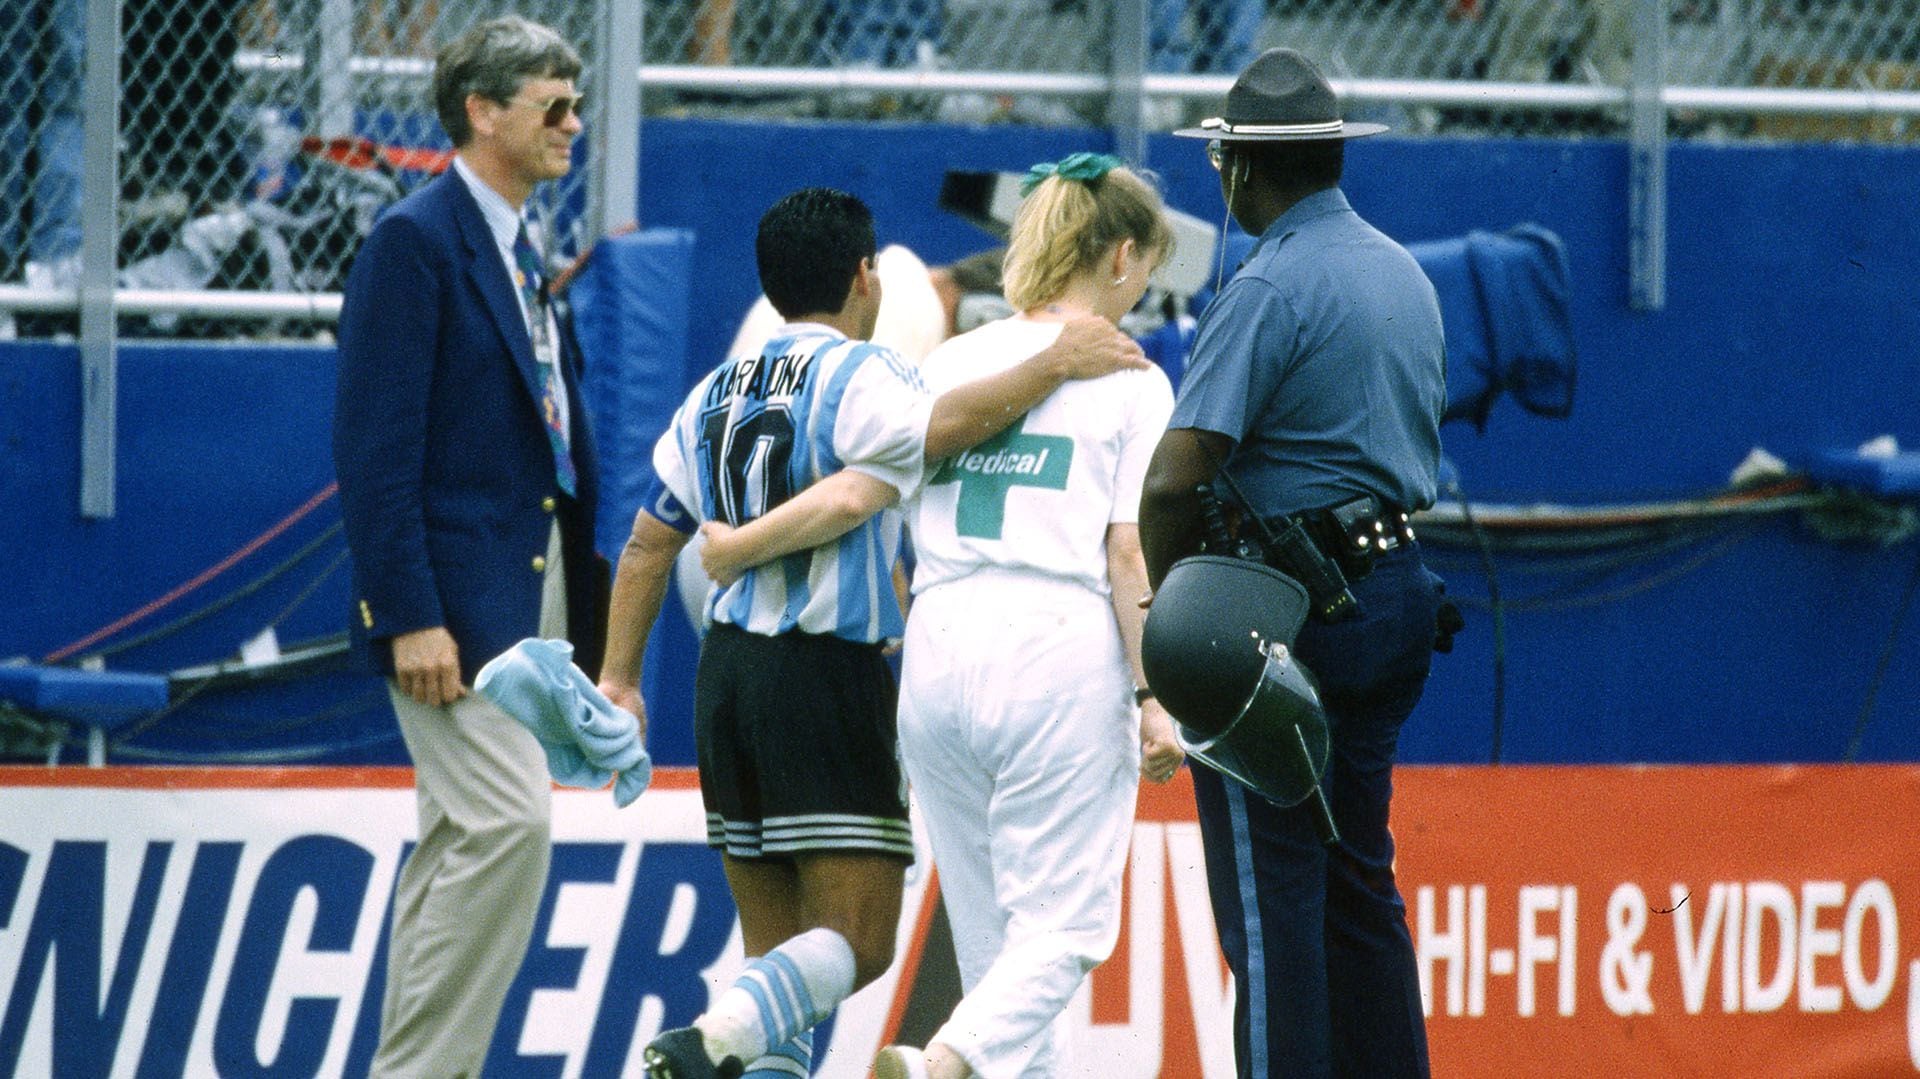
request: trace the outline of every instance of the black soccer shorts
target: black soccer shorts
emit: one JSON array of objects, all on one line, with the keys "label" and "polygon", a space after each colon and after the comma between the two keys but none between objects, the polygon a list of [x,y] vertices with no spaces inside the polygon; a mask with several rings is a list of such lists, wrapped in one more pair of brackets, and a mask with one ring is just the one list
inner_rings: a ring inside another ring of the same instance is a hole
[{"label": "black soccer shorts", "polygon": [[880,646],[794,631],[771,638],[715,622],[703,642],[696,681],[695,712],[697,759],[710,845],[741,859],[787,859],[806,853],[873,852],[912,861],[913,847],[897,754],[896,685]]}]

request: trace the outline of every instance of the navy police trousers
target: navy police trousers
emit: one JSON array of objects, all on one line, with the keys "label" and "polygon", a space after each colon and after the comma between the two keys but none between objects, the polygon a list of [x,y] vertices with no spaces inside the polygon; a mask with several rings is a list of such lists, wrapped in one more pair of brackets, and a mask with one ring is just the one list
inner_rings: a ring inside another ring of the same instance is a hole
[{"label": "navy police trousers", "polygon": [[1241,1079],[1336,1076],[1377,1079],[1430,1073],[1414,949],[1393,873],[1394,846],[1387,822],[1399,730],[1423,692],[1431,661],[1441,587],[1420,561],[1417,545],[1407,545],[1382,557],[1366,577],[1350,586],[1362,608],[1362,617],[1333,625],[1309,620],[1295,643],[1295,655],[1318,680],[1329,719],[1332,751],[1324,784],[1342,839],[1336,846],[1322,844],[1308,804],[1284,809],[1196,761],[1193,773],[1214,917],[1236,987],[1233,1040]]}]

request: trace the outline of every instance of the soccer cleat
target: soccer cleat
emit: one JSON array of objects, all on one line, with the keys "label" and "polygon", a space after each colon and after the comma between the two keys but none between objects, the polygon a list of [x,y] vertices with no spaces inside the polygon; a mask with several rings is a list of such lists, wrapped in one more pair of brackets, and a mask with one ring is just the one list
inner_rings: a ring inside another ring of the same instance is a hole
[{"label": "soccer cleat", "polygon": [[643,1052],[643,1062],[647,1079],[739,1079],[744,1069],[738,1058],[729,1055],[716,1065],[707,1055],[703,1035],[695,1026],[664,1031],[649,1043]]},{"label": "soccer cleat", "polygon": [[875,1079],[927,1079],[928,1075],[924,1054],[921,1049],[909,1046],[891,1045],[881,1049],[874,1060],[873,1069]]}]

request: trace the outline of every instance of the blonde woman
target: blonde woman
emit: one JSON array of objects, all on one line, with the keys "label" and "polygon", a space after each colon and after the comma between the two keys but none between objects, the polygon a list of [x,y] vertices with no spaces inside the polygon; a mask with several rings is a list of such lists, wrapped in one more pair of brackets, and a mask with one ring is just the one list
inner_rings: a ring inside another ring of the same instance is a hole
[{"label": "blonde woman", "polygon": [[[1172,408],[1172,388],[1157,368],[1064,385],[996,437],[936,464],[907,512],[917,560],[905,641],[899,721],[902,759],[929,834],[966,995],[926,1048],[888,1046],[874,1064],[881,1079],[1050,1076],[1062,1070],[1054,1024],[1090,970],[1109,955],[1118,936],[1122,879],[1140,775],[1164,783],[1182,761],[1169,718],[1144,687],[1138,652],[1146,580],[1136,521],[1143,477]],[[1112,156],[1077,154],[1031,171],[1005,263],[1005,293],[1018,314],[954,338],[929,355],[920,373],[933,393],[1003,370],[1050,346],[1066,320],[1092,314],[1115,322],[1138,302],[1172,240],[1157,191]],[[892,491],[843,473],[742,530],[711,529],[705,564],[719,581],[885,503]]]}]

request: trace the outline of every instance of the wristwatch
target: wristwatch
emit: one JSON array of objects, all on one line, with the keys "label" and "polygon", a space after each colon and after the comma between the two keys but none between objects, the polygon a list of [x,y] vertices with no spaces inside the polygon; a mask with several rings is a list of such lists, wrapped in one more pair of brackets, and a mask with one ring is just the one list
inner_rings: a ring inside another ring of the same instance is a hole
[{"label": "wristwatch", "polygon": [[1156,694],[1151,688],[1145,687],[1135,687],[1133,695],[1136,706],[1144,704],[1145,702],[1156,698]]}]

